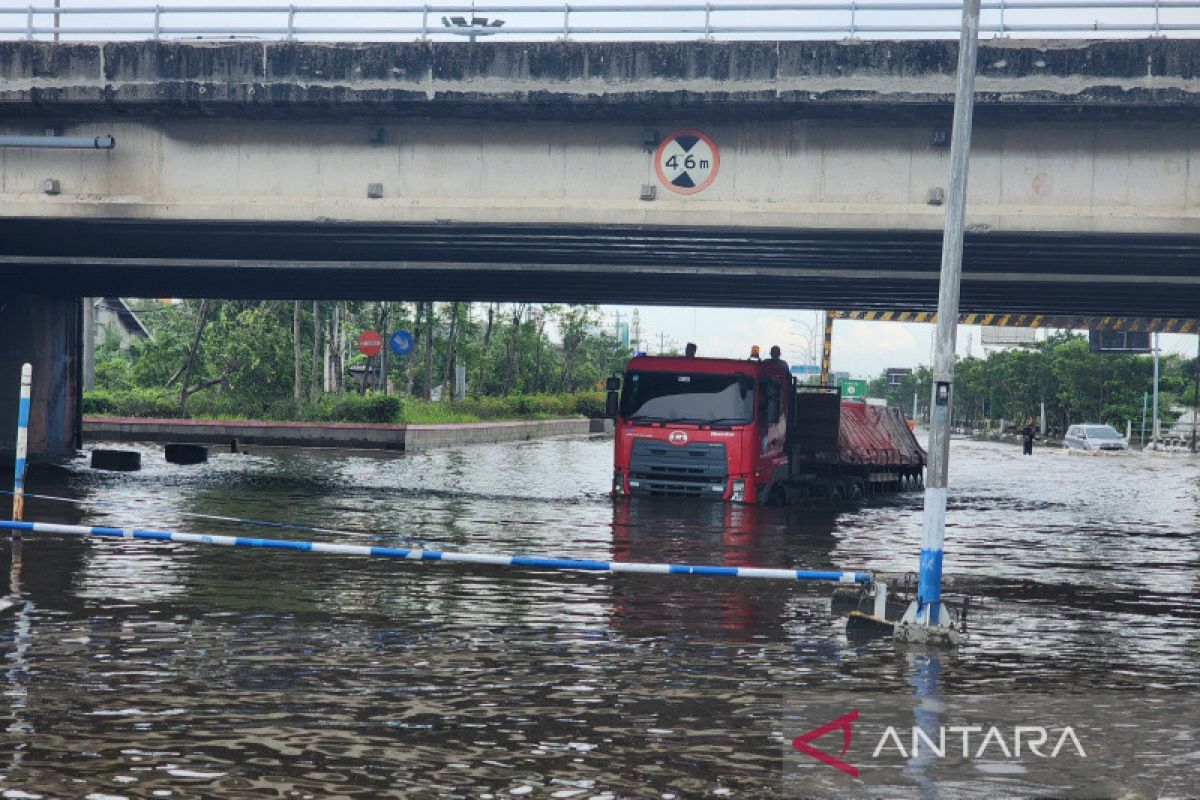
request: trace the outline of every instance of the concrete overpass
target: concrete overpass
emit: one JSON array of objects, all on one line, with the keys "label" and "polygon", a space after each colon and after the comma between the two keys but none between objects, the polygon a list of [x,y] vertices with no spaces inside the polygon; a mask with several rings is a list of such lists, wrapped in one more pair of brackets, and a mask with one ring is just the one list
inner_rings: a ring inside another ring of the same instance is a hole
[{"label": "concrete overpass", "polygon": [[[0,281],[65,326],[74,316],[74,296],[96,295],[431,298],[919,309],[935,305],[955,42],[849,42],[328,44],[277,42],[0,43],[0,134],[115,135],[114,151],[0,149]],[[1154,39],[1093,42],[990,41],[981,47],[962,300],[963,309],[1192,317],[1200,307],[1200,41]],[[676,131],[699,131],[719,153],[719,165],[704,191],[679,194],[659,172],[667,155],[658,147]],[[69,367],[72,349],[19,333],[19,317],[3,311],[0,375],[43,344]],[[67,407],[76,390],[65,383],[56,390]]]}]

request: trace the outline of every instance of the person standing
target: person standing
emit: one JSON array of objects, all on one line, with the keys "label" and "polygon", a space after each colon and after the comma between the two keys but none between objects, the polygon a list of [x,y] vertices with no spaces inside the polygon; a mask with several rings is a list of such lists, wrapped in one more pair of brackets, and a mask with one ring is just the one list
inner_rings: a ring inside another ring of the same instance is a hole
[{"label": "person standing", "polygon": [[1023,441],[1023,455],[1032,455],[1033,449],[1033,444],[1035,437],[1034,429],[1031,424],[1027,424],[1024,428],[1022,433]]}]

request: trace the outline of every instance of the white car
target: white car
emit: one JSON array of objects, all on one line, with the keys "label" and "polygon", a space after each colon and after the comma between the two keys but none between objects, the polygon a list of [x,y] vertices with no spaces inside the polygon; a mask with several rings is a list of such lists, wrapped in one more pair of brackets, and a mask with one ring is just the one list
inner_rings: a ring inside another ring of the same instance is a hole
[{"label": "white car", "polygon": [[1065,434],[1063,441],[1064,448],[1091,451],[1111,451],[1128,449],[1128,443],[1122,435],[1109,425],[1093,424],[1072,425]]}]

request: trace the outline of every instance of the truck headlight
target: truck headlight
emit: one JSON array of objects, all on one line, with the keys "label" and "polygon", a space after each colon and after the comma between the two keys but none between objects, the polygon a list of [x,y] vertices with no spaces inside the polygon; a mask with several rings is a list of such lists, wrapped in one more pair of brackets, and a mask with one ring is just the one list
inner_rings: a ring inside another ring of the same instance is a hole
[{"label": "truck headlight", "polygon": [[622,471],[619,469],[615,469],[613,475],[612,494],[615,496],[621,496],[625,494],[624,485],[624,477]]},{"label": "truck headlight", "polygon": [[745,481],[740,479],[731,481],[731,491],[730,500],[734,502],[740,502],[744,500],[745,494]]}]

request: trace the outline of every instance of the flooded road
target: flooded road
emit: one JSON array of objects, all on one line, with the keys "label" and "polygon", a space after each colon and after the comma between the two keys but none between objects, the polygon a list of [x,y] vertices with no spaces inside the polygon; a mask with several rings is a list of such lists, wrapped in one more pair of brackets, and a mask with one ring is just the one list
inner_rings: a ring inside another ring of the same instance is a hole
[{"label": "flooded road", "polygon": [[[138,542],[100,542],[30,534],[23,543],[9,608],[0,615],[4,729],[0,734],[0,793],[7,797],[328,797],[767,797],[783,793],[781,764],[791,736],[780,709],[798,692],[868,692],[907,696],[929,661],[886,640],[851,642],[829,610],[830,587],[692,577],[526,572]],[[605,495],[611,476],[611,442],[603,438],[475,447],[399,455],[280,451],[217,455],[202,468],[166,465],[158,448],[144,448],[143,472],[94,473],[81,461],[66,472],[33,475],[29,492],[83,499],[89,506],[30,499],[26,513],[33,520],[402,546],[415,540],[450,550],[602,559],[866,570],[893,579],[915,569],[920,538],[920,494],[905,494],[855,511],[757,509],[670,502],[615,504]],[[1013,446],[954,440],[946,537],[947,595],[970,594],[984,603],[959,650],[937,657],[937,691],[984,693],[1033,687],[1040,693],[1191,691],[1197,681],[1200,459],[1149,454],[1091,457],[1044,449],[1025,459]],[[345,533],[282,531],[201,520],[196,513],[343,529]],[[914,778],[912,796],[937,795]],[[3,542],[3,567],[11,563],[12,545]]]}]

